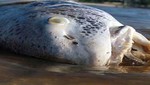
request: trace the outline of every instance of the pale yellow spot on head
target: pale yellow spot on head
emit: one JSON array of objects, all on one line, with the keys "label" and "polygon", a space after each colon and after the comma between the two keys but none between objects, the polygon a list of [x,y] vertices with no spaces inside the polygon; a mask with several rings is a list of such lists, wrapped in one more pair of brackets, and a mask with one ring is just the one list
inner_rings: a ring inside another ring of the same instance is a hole
[{"label": "pale yellow spot on head", "polygon": [[69,24],[70,22],[67,18],[63,17],[53,17],[49,19],[49,23],[53,25],[63,25],[61,26]]}]

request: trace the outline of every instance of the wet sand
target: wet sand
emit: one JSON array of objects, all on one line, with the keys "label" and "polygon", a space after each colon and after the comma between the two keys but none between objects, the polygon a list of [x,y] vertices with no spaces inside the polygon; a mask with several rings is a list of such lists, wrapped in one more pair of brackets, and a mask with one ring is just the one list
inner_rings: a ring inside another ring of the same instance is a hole
[{"label": "wet sand", "polygon": [[[33,57],[25,56],[13,53],[9,51],[0,49],[0,85],[138,85],[136,84],[143,85],[150,85],[149,79],[150,81],[150,67],[148,66],[119,66],[99,67],[94,67],[94,68],[75,65],[63,64],[51,62],[47,60],[38,59]],[[130,9],[130,11],[125,11],[128,9],[118,8],[120,9],[117,8],[97,6],[97,8],[101,8],[108,12],[109,12],[120,21],[125,24],[129,24],[134,27],[140,32],[150,39],[150,29],[149,15],[144,12],[150,13],[143,9]],[[129,12],[135,10],[136,10],[134,16],[131,15],[134,13]],[[140,12],[145,13],[145,15],[139,15]],[[126,13],[120,13],[120,10]],[[112,10],[119,10],[117,11],[113,11],[112,13]]]},{"label": "wet sand", "polygon": [[18,55],[11,52],[7,52],[3,50],[1,50],[0,53],[0,85],[119,85],[135,85],[139,84],[148,85],[150,84],[149,79],[150,81],[150,74],[149,76],[150,67],[148,66],[125,66],[107,67],[97,67],[93,68],[80,66],[74,65],[63,64],[57,63],[53,63],[46,60],[43,60],[30,57],[26,56]]}]

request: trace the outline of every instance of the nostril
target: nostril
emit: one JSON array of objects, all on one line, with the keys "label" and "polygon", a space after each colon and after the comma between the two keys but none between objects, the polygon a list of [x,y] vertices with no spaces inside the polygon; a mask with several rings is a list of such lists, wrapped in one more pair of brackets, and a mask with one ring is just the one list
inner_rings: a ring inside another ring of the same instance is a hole
[{"label": "nostril", "polygon": [[71,40],[75,39],[73,36],[69,35],[64,35],[65,38],[69,40]]},{"label": "nostril", "polygon": [[139,51],[136,49],[132,48],[132,51]]},{"label": "nostril", "polygon": [[77,45],[78,45],[78,43],[73,36],[69,35],[64,35],[65,38],[69,40],[72,40],[72,44]]},{"label": "nostril", "polygon": [[77,45],[78,43],[79,42],[73,41],[72,44]]}]

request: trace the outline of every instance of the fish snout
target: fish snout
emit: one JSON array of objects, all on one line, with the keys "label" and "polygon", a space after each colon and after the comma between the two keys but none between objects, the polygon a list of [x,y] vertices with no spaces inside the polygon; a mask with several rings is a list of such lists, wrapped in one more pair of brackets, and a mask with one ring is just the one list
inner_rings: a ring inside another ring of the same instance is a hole
[{"label": "fish snout", "polygon": [[109,40],[104,40],[106,41],[100,41],[96,43],[92,44],[90,43],[89,45],[91,46],[87,46],[87,49],[86,49],[90,56],[89,59],[89,65],[92,66],[102,66],[107,65],[108,62],[111,56],[111,42],[110,44]]}]

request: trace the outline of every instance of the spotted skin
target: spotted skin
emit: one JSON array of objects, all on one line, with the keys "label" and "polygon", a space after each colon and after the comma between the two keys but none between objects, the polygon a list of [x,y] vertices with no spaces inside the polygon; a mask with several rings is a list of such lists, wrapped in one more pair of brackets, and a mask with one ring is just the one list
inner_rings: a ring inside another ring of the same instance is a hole
[{"label": "spotted skin", "polygon": [[[40,58],[47,59],[55,61],[68,63],[85,65],[94,66],[99,66],[106,65],[112,57],[112,41],[111,36],[115,36],[111,34],[112,29],[110,28],[115,28],[123,25],[120,23],[110,15],[107,13],[101,10],[76,3],[71,2],[55,1],[44,1],[42,2],[34,2],[22,5],[1,6],[0,9],[0,46],[4,48],[6,48],[13,51],[17,53]],[[49,21],[52,17],[62,17],[68,19],[70,22],[68,26],[64,28],[63,27],[59,27],[53,28]],[[64,31],[67,34],[63,34]]]}]

